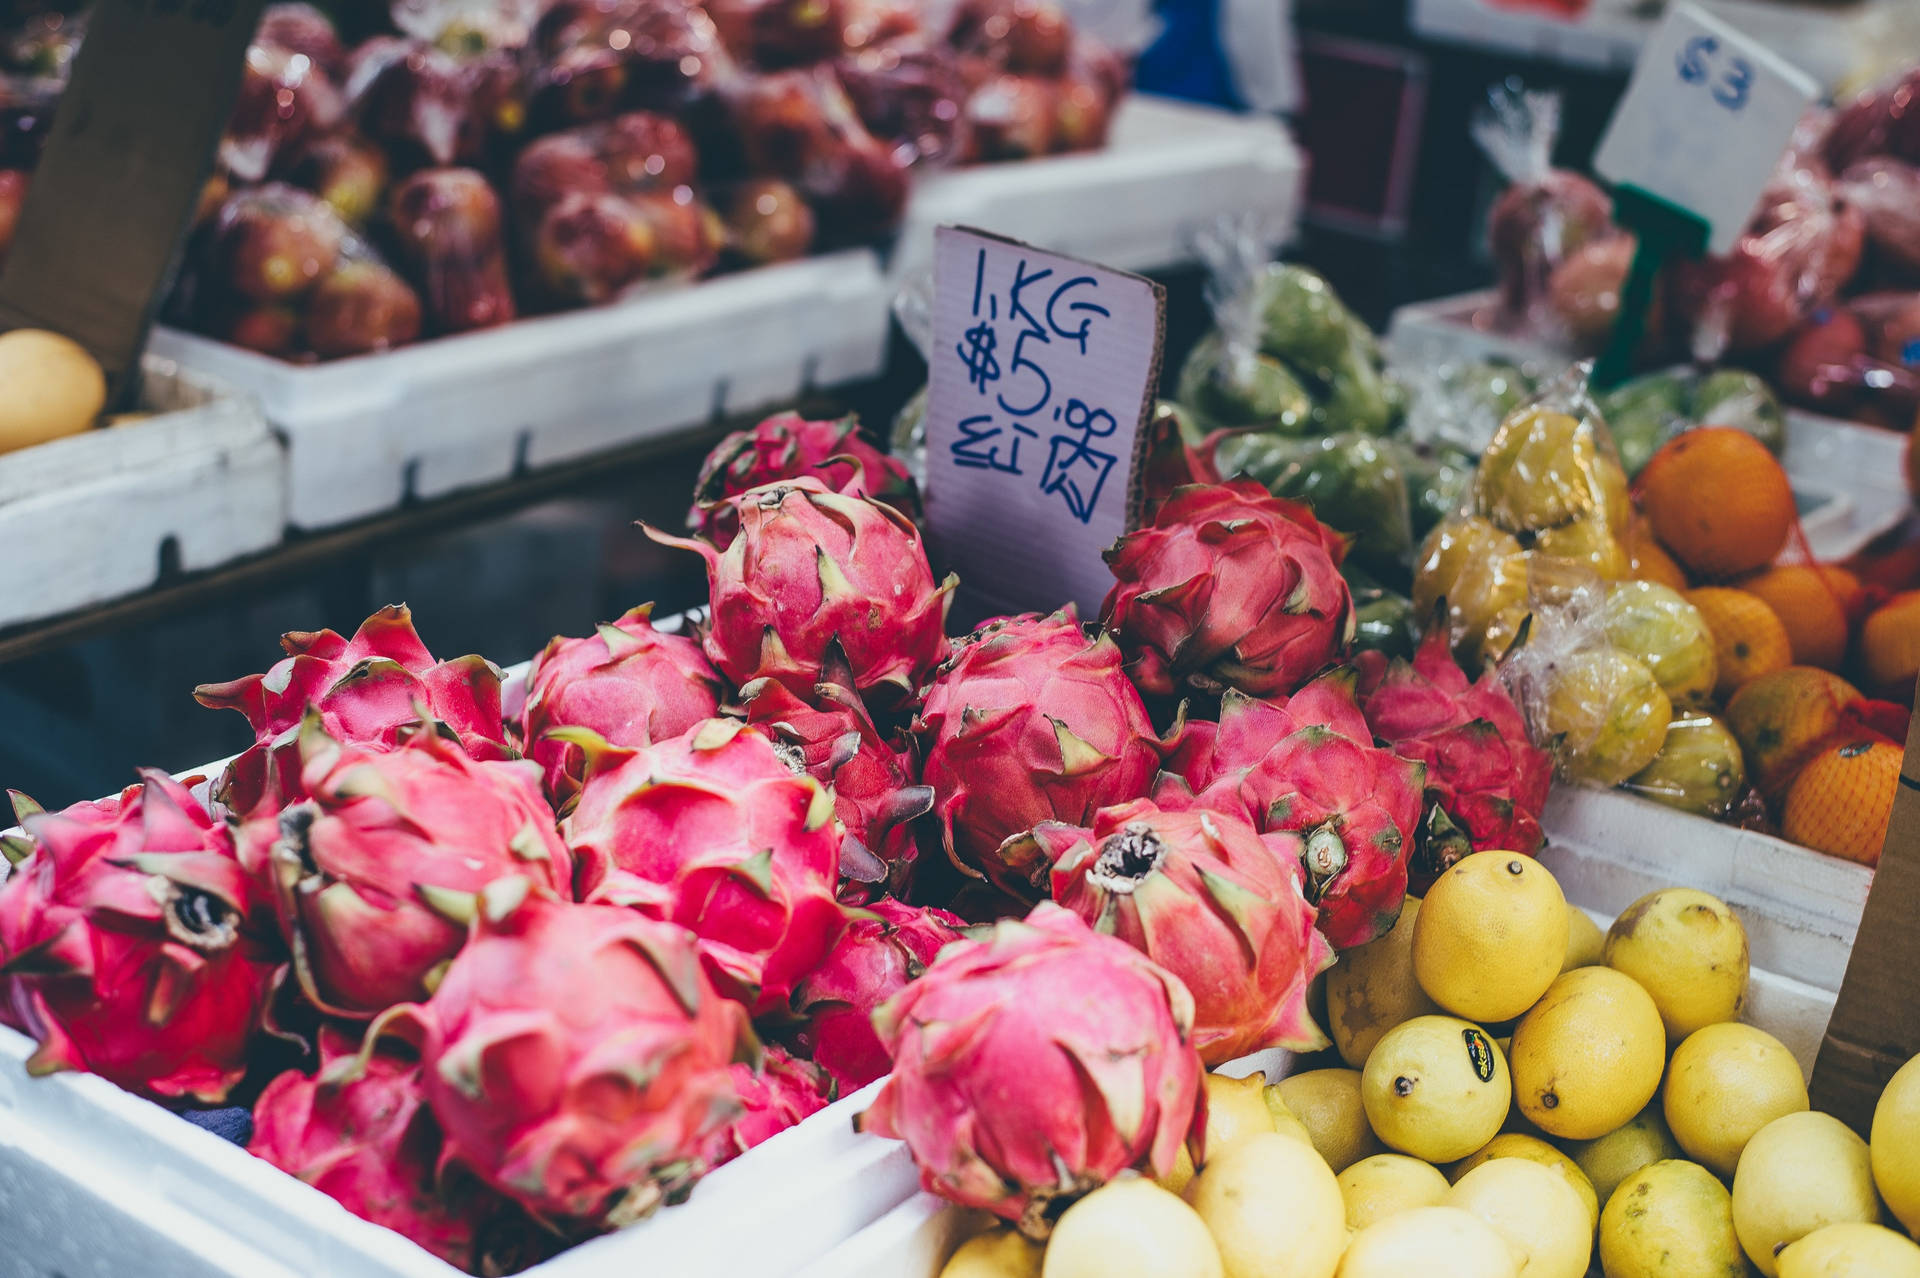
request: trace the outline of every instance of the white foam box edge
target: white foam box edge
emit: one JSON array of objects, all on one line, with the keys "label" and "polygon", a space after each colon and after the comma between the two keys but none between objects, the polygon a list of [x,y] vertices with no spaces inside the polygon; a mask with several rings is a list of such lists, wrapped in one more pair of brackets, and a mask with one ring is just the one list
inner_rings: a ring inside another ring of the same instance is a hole
[{"label": "white foam box edge", "polygon": [[1100,150],[954,169],[924,177],[914,188],[888,273],[904,283],[931,270],[933,230],[943,224],[967,225],[1122,270],[1144,271],[1192,261],[1191,234],[1222,214],[1250,213],[1265,217],[1278,245],[1293,237],[1303,197],[1306,161],[1286,129],[1272,116],[1239,114],[1142,94],[1130,94],[1117,107],[1107,147]]},{"label": "white foam box edge", "polygon": [[891,296],[875,253],[850,250],[639,294],[606,306],[522,320],[499,328],[436,339],[388,352],[301,366],[175,329],[156,328],[150,349],[254,393],[288,448],[288,522],[306,530],[336,525],[394,508],[409,498],[428,499],[613,447],[693,428],[724,413],[749,411],[825,386],[876,376],[884,363]]},{"label": "white foam box edge", "polygon": [[122,425],[97,429],[0,455],[0,608],[0,626],[19,624],[110,601],[152,586],[160,574],[163,544],[172,543],[181,570],[203,570],[270,547],[280,541],[286,517],[285,457],[254,400],[220,382],[150,354],[144,361],[142,402],[154,415]]}]

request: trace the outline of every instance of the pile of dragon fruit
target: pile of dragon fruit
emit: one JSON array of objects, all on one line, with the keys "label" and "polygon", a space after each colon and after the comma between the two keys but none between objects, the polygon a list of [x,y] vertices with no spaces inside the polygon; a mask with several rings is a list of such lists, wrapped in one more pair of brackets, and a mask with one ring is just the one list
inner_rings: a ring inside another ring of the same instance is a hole
[{"label": "pile of dragon fruit", "polygon": [[1263,1048],[1324,1045],[1305,1004],[1309,982],[1342,951],[1389,930],[1407,892],[1473,848],[1537,849],[1550,769],[1492,676],[1469,683],[1439,637],[1410,663],[1350,652],[1354,623],[1340,534],[1249,482],[1179,486],[1108,553],[1116,582],[1094,626],[1064,611],[997,618],[956,639],[944,627],[954,581],[935,579],[906,470],[842,423],[781,415],[721,443],[701,476],[692,538],[647,533],[704,557],[710,605],[690,634],[655,625],[644,605],[586,637],[554,639],[519,683],[479,656],[436,661],[401,606],[382,609],[354,634],[294,633],[268,672],[197,690],[202,705],[242,711],[257,739],[217,777],[181,783],[153,770],[117,798],[47,814],[21,798],[0,905],[0,1015],[40,1043],[31,1070],[85,1069],[172,1108],[249,1105],[253,1153],[460,1267],[506,1273],[682,1198],[704,1173],[889,1072],[862,1126],[907,1141],[929,1189],[1043,1232],[1069,1201],[1130,1167],[1164,1173],[1204,1128],[1203,1070]]}]

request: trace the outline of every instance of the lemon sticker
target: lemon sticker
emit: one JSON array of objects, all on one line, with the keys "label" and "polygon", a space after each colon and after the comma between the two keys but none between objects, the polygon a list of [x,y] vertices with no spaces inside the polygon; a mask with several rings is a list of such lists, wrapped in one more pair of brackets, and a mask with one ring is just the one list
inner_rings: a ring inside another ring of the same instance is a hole
[{"label": "lemon sticker", "polygon": [[1493,1046],[1485,1034],[1477,1028],[1468,1027],[1462,1034],[1475,1075],[1482,1082],[1491,1081],[1495,1072]]}]

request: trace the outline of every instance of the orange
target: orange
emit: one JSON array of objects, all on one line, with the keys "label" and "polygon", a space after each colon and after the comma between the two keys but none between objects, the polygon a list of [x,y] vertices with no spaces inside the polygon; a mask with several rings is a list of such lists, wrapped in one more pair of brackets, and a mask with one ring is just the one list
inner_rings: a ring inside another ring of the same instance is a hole
[{"label": "orange", "polygon": [[1690,584],[1683,569],[1658,543],[1643,516],[1634,516],[1620,539],[1628,555],[1632,578],[1664,585],[1681,592],[1687,591]]},{"label": "orange", "polygon": [[1878,737],[1828,746],[1806,764],[1790,789],[1782,818],[1782,832],[1788,839],[1868,866],[1878,863],[1899,782],[1903,749]]},{"label": "orange", "polygon": [[1692,574],[1724,578],[1757,569],[1769,564],[1786,543],[1797,514],[1786,472],[1761,442],[1736,428],[1707,426],[1687,431],[1660,447],[1640,474],[1636,490],[1656,537]]},{"label": "orange", "polygon": [[1859,580],[1849,570],[1833,565],[1796,564],[1772,567],[1738,582],[1738,587],[1763,599],[1773,610],[1787,630],[1794,663],[1834,670],[1844,662],[1850,637],[1849,612],[1861,589]]},{"label": "orange", "polygon": [[1785,626],[1764,601],[1746,591],[1722,587],[1705,587],[1686,592],[1686,597],[1699,610],[1714,638],[1718,672],[1714,694],[1723,700],[1747,682],[1759,676],[1787,667],[1791,661],[1791,645]]},{"label": "orange", "polygon": [[1894,595],[1865,619],[1861,632],[1860,655],[1862,669],[1874,688],[1902,698],[1914,692],[1916,679],[1920,677],[1920,589]]},{"label": "orange", "polygon": [[1726,720],[1742,747],[1750,779],[1770,801],[1779,802],[1802,765],[1842,723],[1845,709],[1860,699],[1859,691],[1840,677],[1811,667],[1792,666],[1753,678],[1739,689],[1726,706]]}]

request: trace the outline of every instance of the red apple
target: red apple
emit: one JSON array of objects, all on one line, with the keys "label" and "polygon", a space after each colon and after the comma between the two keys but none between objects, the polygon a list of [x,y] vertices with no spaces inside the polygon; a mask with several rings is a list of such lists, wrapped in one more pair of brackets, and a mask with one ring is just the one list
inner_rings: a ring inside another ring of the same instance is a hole
[{"label": "red apple", "polygon": [[1896,266],[1911,271],[1920,271],[1920,169],[1903,161],[1883,156],[1863,159],[1845,169],[1838,184],[1850,205],[1861,212],[1867,237],[1877,253]]},{"label": "red apple", "polygon": [[259,352],[284,358],[292,355],[298,347],[300,328],[299,318],[290,307],[283,305],[264,305],[239,310],[225,326],[224,337],[228,342]]},{"label": "red apple", "polygon": [[419,335],[422,319],[420,299],[413,289],[385,266],[372,260],[344,263],[317,286],[307,303],[306,336],[309,348],[321,358],[334,358],[388,349],[414,341]]},{"label": "red apple", "polygon": [[968,91],[949,52],[906,44],[875,45],[844,57],[835,64],[835,74],[866,129],[887,144],[911,146],[916,162],[940,163],[954,157],[959,148],[962,106]]},{"label": "red apple", "polygon": [[974,92],[965,107],[972,159],[983,161],[1015,160],[1044,155],[1054,150],[1058,112],[1056,104],[1057,90],[1051,81],[1003,74]]},{"label": "red apple", "polygon": [[330,19],[309,3],[275,3],[267,7],[256,30],[254,39],[257,44],[273,46],[308,57],[313,64],[332,77],[340,77],[344,72],[348,56]]},{"label": "red apple", "polygon": [[30,181],[30,175],[23,170],[9,169],[0,169],[0,262],[3,262],[13,239],[19,215]]},{"label": "red apple", "polygon": [[657,246],[652,224],[629,201],[616,195],[575,193],[563,197],[544,214],[534,235],[531,259],[542,286],[555,300],[567,303],[592,303],[606,300],[648,273],[655,260]]},{"label": "red apple", "polygon": [[748,262],[757,265],[803,257],[813,242],[815,223],[812,210],[797,190],[780,179],[752,179],[736,189],[728,206],[726,220],[733,250]]},{"label": "red apple", "polygon": [[377,37],[356,48],[346,89],[350,108],[364,135],[393,149],[402,167],[424,164],[444,166],[454,163],[464,147],[470,147],[474,132],[470,75],[457,59],[430,44],[393,37]]},{"label": "red apple", "polygon": [[309,138],[329,132],[338,125],[345,108],[341,94],[322,69],[305,56],[272,45],[254,44],[246,52],[236,104],[220,146],[221,164],[244,180],[256,182],[266,177],[278,160]]},{"label": "red apple", "polygon": [[303,148],[288,170],[289,180],[317,194],[332,207],[349,226],[362,227],[381,203],[389,176],[386,155],[378,148],[350,134],[336,134],[315,140]]},{"label": "red apple", "polygon": [[414,252],[443,257],[480,257],[499,250],[501,238],[501,214],[498,198],[485,177],[474,169],[450,168],[418,171],[395,189],[389,202],[389,218],[396,236]]},{"label": "red apple", "polygon": [[585,130],[569,130],[536,139],[521,151],[513,167],[509,190],[510,204],[522,232],[537,225],[547,210],[569,195],[601,195],[611,190],[604,160]]},{"label": "red apple", "polygon": [[841,0],[710,0],[706,7],[727,50],[766,70],[805,65],[835,57],[846,51],[846,17]]},{"label": "red apple", "polygon": [[239,192],[227,201],[212,226],[209,258],[213,279],[231,292],[255,302],[272,304],[301,296],[333,269],[347,232],[331,208],[307,192],[283,184],[273,183]]},{"label": "red apple", "polygon": [[616,191],[632,193],[647,191],[668,191],[694,183],[698,172],[698,157],[688,132],[675,119],[655,112],[637,111],[614,117],[594,137],[605,164],[608,181]]},{"label": "red apple", "polygon": [[1845,410],[1858,399],[1862,366],[1867,359],[1867,336],[1863,326],[1848,309],[1837,307],[1823,309],[1796,331],[1781,350],[1776,367],[1775,379],[1784,395],[1794,402],[1831,412]]},{"label": "red apple", "polygon": [[[1585,350],[1603,346],[1619,317],[1622,291],[1637,247],[1632,235],[1622,234],[1586,243],[1555,266],[1549,280],[1548,301],[1574,341]],[[1658,330],[1659,318],[1656,314],[1649,319],[1648,330]]]},{"label": "red apple", "polygon": [[1569,171],[1554,169],[1537,183],[1513,183],[1497,198],[1489,215],[1488,234],[1503,303],[1512,312],[1523,312],[1543,297],[1553,269],[1563,260],[1589,242],[1612,234],[1611,199],[1589,179]]},{"label": "red apple", "polygon": [[695,197],[690,188],[682,187],[672,192],[641,193],[630,197],[632,206],[652,229],[657,251],[652,272],[657,275],[695,276],[710,270],[725,242],[725,227],[711,207]]}]

